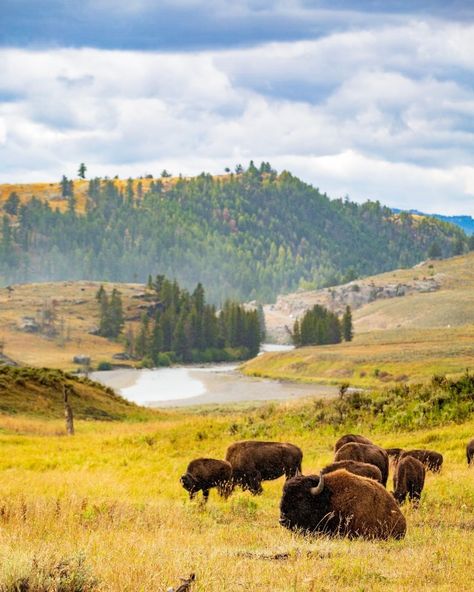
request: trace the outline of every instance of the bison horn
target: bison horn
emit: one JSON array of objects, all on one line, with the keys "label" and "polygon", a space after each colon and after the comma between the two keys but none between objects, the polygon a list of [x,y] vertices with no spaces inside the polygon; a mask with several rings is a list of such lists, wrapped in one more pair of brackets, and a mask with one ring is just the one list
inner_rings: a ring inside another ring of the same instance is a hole
[{"label": "bison horn", "polygon": [[318,486],[314,487],[310,489],[310,493],[314,496],[318,495],[323,492],[324,486],[324,477],[322,473],[320,473],[320,478]]}]

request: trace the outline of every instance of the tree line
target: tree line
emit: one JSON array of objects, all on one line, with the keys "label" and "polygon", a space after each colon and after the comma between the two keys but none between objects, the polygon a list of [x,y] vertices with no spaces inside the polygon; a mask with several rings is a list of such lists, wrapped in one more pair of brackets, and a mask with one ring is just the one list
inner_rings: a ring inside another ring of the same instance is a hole
[{"label": "tree line", "polygon": [[321,345],[339,343],[344,339],[346,341],[351,341],[353,337],[352,315],[350,306],[347,306],[342,318],[340,320],[337,314],[332,312],[320,305],[315,305],[303,315],[302,320],[296,320],[294,324],[292,336],[294,345],[298,347],[309,345]]},{"label": "tree line", "polygon": [[[249,309],[234,301],[226,301],[221,310],[217,310],[215,306],[207,303],[203,286],[199,282],[192,292],[180,287],[176,281],[171,281],[163,275],[157,275],[154,280],[150,275],[145,296],[148,304],[135,332],[130,324],[123,336],[127,351],[134,358],[141,359],[144,366],[167,366],[174,362],[210,362],[248,359],[257,355],[263,338],[261,317],[257,308]],[[124,324],[122,304],[119,292],[114,289],[110,297],[101,285],[97,295],[100,321],[98,334],[110,338],[117,338],[121,335]]]},{"label": "tree line", "polygon": [[0,279],[3,283],[84,279],[119,282],[144,280],[149,271],[176,278],[183,287],[190,289],[200,281],[206,286],[209,301],[219,306],[228,299],[272,302],[278,294],[302,288],[313,289],[350,281],[357,277],[412,265],[425,258],[432,244],[443,257],[466,247],[466,235],[455,226],[430,218],[416,218],[405,213],[395,214],[378,202],[354,203],[347,199],[329,199],[327,195],[299,180],[288,172],[276,173],[268,162],[257,167],[252,161],[246,169],[240,165],[223,177],[214,177],[204,173],[194,178],[169,181],[165,178],[121,181],[117,179],[93,178],[88,181],[85,213],[77,213],[78,193],[72,180],[65,177],[61,180],[59,197],[68,201],[64,212],[59,211],[54,201],[47,202],[34,198],[22,203],[15,193],[6,200],[0,242]]}]

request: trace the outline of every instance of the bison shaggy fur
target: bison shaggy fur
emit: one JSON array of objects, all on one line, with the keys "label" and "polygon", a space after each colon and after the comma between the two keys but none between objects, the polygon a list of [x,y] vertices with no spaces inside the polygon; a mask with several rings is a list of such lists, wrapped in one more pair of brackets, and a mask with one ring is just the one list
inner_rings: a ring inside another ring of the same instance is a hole
[{"label": "bison shaggy fur", "polygon": [[336,453],[334,461],[351,460],[372,464],[379,468],[382,475],[382,479],[381,483],[386,487],[389,470],[389,461],[388,456],[385,450],[375,445],[364,444],[360,443],[350,442],[342,446]]},{"label": "bison shaggy fur", "polygon": [[261,481],[277,479],[284,474],[288,479],[301,472],[301,466],[303,454],[300,448],[292,444],[288,443],[253,441],[243,441],[232,444],[227,450],[226,459],[232,466],[232,480],[234,486],[239,485],[245,490],[249,490],[253,495],[260,494],[262,490]]},{"label": "bison shaggy fur", "polygon": [[474,439],[473,439],[467,444],[466,448],[466,452],[467,460],[468,465],[474,463]]},{"label": "bison shaggy fur", "polygon": [[351,473],[361,476],[376,480],[380,483],[382,483],[382,475],[380,469],[376,466],[372,464],[350,460],[341,460],[343,461],[338,461],[324,467],[320,473],[325,474],[341,469],[344,469]]},{"label": "bison shaggy fur", "polygon": [[418,505],[424,485],[425,477],[425,468],[422,462],[411,456],[405,456],[398,461],[393,479],[394,490],[393,494],[398,503],[402,504],[408,495],[410,501],[414,502],[414,505]]},{"label": "bison shaggy fur", "polygon": [[440,472],[443,462],[443,458],[442,454],[435,451],[430,450],[418,449],[403,451],[399,457],[399,460],[407,456],[415,458],[421,462],[425,467],[425,468],[434,472]]},{"label": "bison shaggy fur", "polygon": [[348,434],[341,437],[336,443],[334,447],[334,451],[336,452],[343,446],[348,443],[353,443],[351,442],[366,444],[373,444],[373,442],[367,438],[361,435]]},{"label": "bison shaggy fur", "polygon": [[403,538],[406,532],[406,522],[392,495],[388,493],[382,485],[373,480],[355,475],[345,470],[338,470],[325,475],[297,476],[285,482],[280,507],[280,524],[286,528],[302,530],[306,532],[374,539]]},{"label": "bison shaggy fur", "polygon": [[210,488],[217,487],[219,494],[224,497],[228,496],[230,492],[232,473],[232,468],[229,462],[210,458],[199,458],[190,462],[187,468],[186,473],[181,476],[180,481],[182,485],[189,493],[192,500],[199,491],[203,492],[204,501],[208,500]]}]

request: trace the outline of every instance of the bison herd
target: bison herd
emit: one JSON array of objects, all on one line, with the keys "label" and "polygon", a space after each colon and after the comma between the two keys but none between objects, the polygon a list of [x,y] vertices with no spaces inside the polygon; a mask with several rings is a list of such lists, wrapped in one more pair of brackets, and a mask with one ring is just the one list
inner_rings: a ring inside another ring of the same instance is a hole
[{"label": "bison herd", "polygon": [[[280,503],[280,525],[304,532],[380,539],[403,538],[406,532],[406,521],[398,506],[408,498],[417,507],[424,485],[426,471],[440,472],[444,459],[440,453],[429,450],[403,450],[399,448],[383,449],[363,436],[348,434],[336,441],[334,462],[323,468],[318,475],[303,476],[302,471],[303,453],[299,447],[289,443],[250,441],[237,442],[228,447],[225,460],[202,458],[191,461],[180,481],[192,500],[199,491],[203,492],[204,502],[208,499],[210,489],[216,487],[220,495],[227,498],[237,486],[256,495],[262,493],[262,481],[273,480],[285,475],[286,479]],[[394,468],[393,483],[394,492],[389,493],[386,488],[391,460]],[[468,443],[466,451],[468,464],[474,463],[474,439]]]}]

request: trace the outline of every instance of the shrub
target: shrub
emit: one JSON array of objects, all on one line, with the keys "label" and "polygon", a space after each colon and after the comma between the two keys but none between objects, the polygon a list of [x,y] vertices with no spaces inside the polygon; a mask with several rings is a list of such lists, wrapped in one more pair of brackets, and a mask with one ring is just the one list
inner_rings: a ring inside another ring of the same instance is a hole
[{"label": "shrub", "polygon": [[97,366],[97,370],[100,371],[108,371],[112,369],[112,365],[110,362],[106,361],[100,361]]}]

